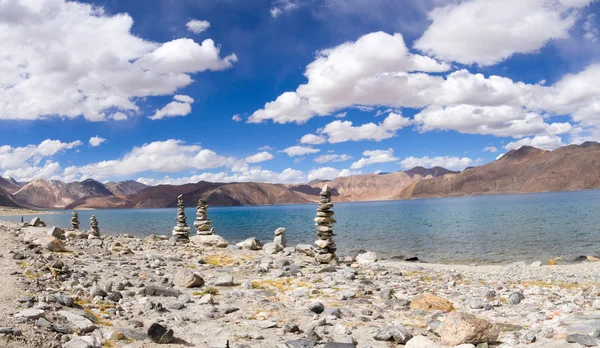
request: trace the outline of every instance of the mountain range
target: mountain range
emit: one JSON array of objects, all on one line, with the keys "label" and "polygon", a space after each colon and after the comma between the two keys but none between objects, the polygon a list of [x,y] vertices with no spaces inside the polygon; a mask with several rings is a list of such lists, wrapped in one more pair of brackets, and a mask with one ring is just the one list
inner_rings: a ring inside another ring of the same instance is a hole
[{"label": "mountain range", "polygon": [[69,183],[53,180],[37,179],[27,183],[21,183],[9,178],[0,178],[0,206],[20,206],[32,208],[53,209],[151,208],[176,207],[177,195],[184,194],[185,206],[194,206],[200,197],[215,206],[310,203],[318,201],[321,187],[326,183],[332,188],[333,200],[337,202],[419,198],[576,190],[600,188],[600,143],[587,142],[580,145],[570,145],[551,151],[524,146],[517,150],[511,150],[494,162],[456,172],[440,167],[427,168],[418,167],[405,171],[340,177],[333,180],[314,180],[307,184],[225,183],[200,182],[182,185],[168,185],[148,186],[135,181],[109,182],[104,184],[92,179]]}]

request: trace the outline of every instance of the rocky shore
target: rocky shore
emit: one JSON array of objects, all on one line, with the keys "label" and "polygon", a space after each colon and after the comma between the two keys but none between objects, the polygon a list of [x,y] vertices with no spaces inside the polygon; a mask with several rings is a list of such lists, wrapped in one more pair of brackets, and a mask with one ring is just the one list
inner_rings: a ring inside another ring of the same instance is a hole
[{"label": "rocky shore", "polygon": [[282,231],[275,233],[276,240],[265,248],[256,239],[225,247],[176,242],[165,235],[140,239],[125,235],[86,239],[83,233],[43,227],[22,227],[14,223],[0,221],[0,240],[3,244],[0,260],[3,283],[0,298],[0,347],[215,347],[404,347],[415,348],[457,347],[568,347],[597,346],[600,333],[600,263],[591,262],[569,265],[514,264],[498,266],[438,265],[378,260],[376,253],[366,252],[353,257],[339,258],[339,265],[322,264],[315,260],[316,247],[307,245],[272,247],[285,242]]}]

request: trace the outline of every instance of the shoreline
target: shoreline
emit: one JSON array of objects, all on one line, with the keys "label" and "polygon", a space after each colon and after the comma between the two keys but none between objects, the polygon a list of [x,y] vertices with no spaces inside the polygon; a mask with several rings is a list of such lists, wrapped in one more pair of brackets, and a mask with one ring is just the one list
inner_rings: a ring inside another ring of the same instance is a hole
[{"label": "shoreline", "polygon": [[[53,252],[35,245],[30,236],[43,237],[50,228],[18,227],[17,223],[0,221],[0,239],[7,247],[2,252],[7,287],[0,288],[0,326],[10,328],[14,334],[0,335],[0,346],[7,347],[93,347],[102,345],[110,347],[162,347],[148,338],[148,330],[154,322],[174,331],[174,338],[169,347],[225,347],[228,341],[231,347],[324,347],[333,342],[346,345],[337,347],[393,347],[396,343],[418,348],[417,342],[427,341],[431,348],[458,346],[457,337],[471,330],[480,330],[479,343],[486,341],[490,347],[579,347],[566,341],[590,339],[600,325],[600,301],[596,296],[600,291],[600,262],[544,266],[516,263],[500,265],[470,265],[419,263],[375,259],[375,255],[363,254],[355,259],[341,258],[339,266],[322,265],[293,245],[273,254],[269,251],[240,249],[232,245],[222,248],[176,243],[162,237],[152,236],[141,239],[125,235],[102,235],[102,239],[62,239],[67,252]],[[450,322],[461,324],[452,330]]]}]

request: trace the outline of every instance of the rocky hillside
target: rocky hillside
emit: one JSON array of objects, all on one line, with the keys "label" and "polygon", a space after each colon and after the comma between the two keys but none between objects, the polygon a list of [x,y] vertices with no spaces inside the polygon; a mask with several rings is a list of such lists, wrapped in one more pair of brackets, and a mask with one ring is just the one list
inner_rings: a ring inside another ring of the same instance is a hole
[{"label": "rocky hillside", "polygon": [[4,178],[0,176],[0,188],[4,189],[7,193],[13,194],[21,188],[21,184],[12,178]]},{"label": "rocky hillside", "polygon": [[1,187],[0,188],[0,206],[5,207],[20,207],[21,205],[16,202],[10,194],[6,190]]},{"label": "rocky hillside", "polygon": [[109,182],[103,185],[114,195],[120,197],[124,197],[135,194],[150,186],[131,180],[126,181],[116,182]]},{"label": "rocky hillside", "polygon": [[54,180],[36,179],[19,189],[14,195],[15,200],[21,203],[35,207],[55,209],[60,209],[82,198],[92,196],[114,196],[101,182],[90,179],[79,182],[66,183]]},{"label": "rocky hillside", "polygon": [[438,177],[443,176],[447,174],[455,174],[460,173],[456,171],[452,171],[442,167],[437,166],[430,168],[425,168],[421,166],[418,166],[404,172],[412,178],[416,176],[420,176],[421,178],[425,178]]},{"label": "rocky hillside", "polygon": [[587,142],[581,145],[570,145],[551,151],[547,151],[527,146],[509,152],[496,161],[477,167],[469,168],[458,174],[449,174],[444,176],[416,182],[394,197],[400,199],[413,198],[475,195],[561,191],[600,188],[600,143],[592,142]]}]

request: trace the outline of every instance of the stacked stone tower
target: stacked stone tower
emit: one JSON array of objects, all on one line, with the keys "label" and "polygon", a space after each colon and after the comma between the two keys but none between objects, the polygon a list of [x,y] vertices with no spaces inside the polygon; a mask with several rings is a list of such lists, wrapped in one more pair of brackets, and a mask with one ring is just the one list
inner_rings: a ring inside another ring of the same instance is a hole
[{"label": "stacked stone tower", "polygon": [[[79,222],[78,213],[75,211],[73,211],[71,215],[70,224],[71,222],[71,229],[74,230],[79,230]],[[97,220],[96,223],[97,225]]]},{"label": "stacked stone tower", "polygon": [[96,219],[95,215],[92,215],[90,221],[90,232],[88,238],[91,239],[100,238],[100,230],[98,224],[97,217]]},{"label": "stacked stone tower", "polygon": [[197,215],[196,219],[194,223],[194,227],[196,228],[198,235],[210,235],[214,234],[214,230],[211,226],[211,221],[207,217],[207,213],[208,205],[206,201],[199,199],[197,206]]},{"label": "stacked stone tower", "polygon": [[177,205],[178,211],[176,221],[177,222],[172,232],[173,238],[177,241],[189,241],[189,233],[190,227],[188,227],[185,214],[185,205],[183,199],[183,195],[179,195]]},{"label": "stacked stone tower", "polygon": [[317,232],[318,240],[314,243],[318,246],[315,258],[321,263],[330,263],[336,259],[335,253],[336,249],[335,243],[333,239],[334,234],[333,231],[333,225],[337,221],[333,218],[334,212],[332,211],[333,205],[331,202],[331,191],[327,183],[322,189],[320,193],[320,199],[315,220],[317,228]]}]

